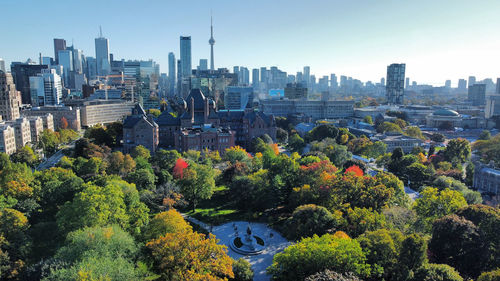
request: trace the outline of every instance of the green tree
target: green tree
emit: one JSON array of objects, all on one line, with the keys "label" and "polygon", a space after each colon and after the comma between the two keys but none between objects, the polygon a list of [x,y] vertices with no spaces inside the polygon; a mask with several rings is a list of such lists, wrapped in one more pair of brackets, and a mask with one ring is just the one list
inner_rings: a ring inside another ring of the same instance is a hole
[{"label": "green tree", "polygon": [[131,152],[130,155],[135,159],[139,157],[143,158],[147,160],[151,157],[149,149],[148,149],[141,145],[134,147]]},{"label": "green tree", "polygon": [[58,137],[56,133],[49,129],[47,129],[41,132],[39,143],[39,147],[43,149],[45,153],[50,154],[48,155],[52,154],[57,151],[60,142]]},{"label": "green tree", "polygon": [[130,182],[135,184],[140,191],[145,190],[153,190],[155,187],[155,176],[152,171],[149,170],[145,168],[142,168],[128,174],[127,179]]},{"label": "green tree", "polygon": [[457,191],[446,189],[439,191],[435,188],[427,187],[421,193],[421,197],[416,200],[414,207],[413,207],[419,217],[419,219],[424,231],[430,232],[433,221],[446,215],[451,214],[463,207],[467,206],[466,199]]},{"label": "green tree", "polygon": [[284,144],[286,144],[288,140],[288,132],[285,130],[281,128],[277,128],[276,133],[276,137],[278,142]]},{"label": "green tree", "polygon": [[457,139],[453,139],[449,141],[447,146],[443,153],[444,156],[447,161],[452,162],[456,159],[457,160],[461,162],[459,163],[464,163],[470,158],[471,154],[471,147],[469,141],[465,140],[467,139],[458,138]]},{"label": "green tree", "polygon": [[185,221],[181,214],[174,209],[172,209],[167,211],[156,214],[147,227],[144,233],[144,241],[149,241],[149,240],[158,238],[168,233],[176,233],[186,231],[191,231],[192,227]]},{"label": "green tree", "polygon": [[384,122],[377,127],[377,132],[381,133],[392,132],[403,133],[401,127],[394,123],[390,122]]},{"label": "green tree", "polygon": [[97,227],[88,227],[74,231],[69,233],[66,239],[65,245],[58,250],[56,254],[56,258],[61,259],[71,264],[82,260],[87,257],[96,256],[114,258],[134,259],[137,254],[139,249],[132,236],[123,230],[119,226],[113,225],[115,226]]},{"label": "green tree", "polygon": [[491,139],[491,135],[490,131],[486,130],[483,130],[479,136],[479,140],[489,140]]},{"label": "green tree", "polygon": [[385,219],[384,215],[370,209],[365,208],[361,208],[355,207],[354,209],[348,208],[346,216],[346,225],[343,227],[351,236],[356,237],[362,234],[366,231],[373,231],[377,229],[381,228],[385,226]]},{"label": "green tree", "polygon": [[288,147],[292,150],[290,151],[301,153],[305,145],[304,139],[302,139],[299,135],[295,133],[290,137],[288,143]]},{"label": "green tree", "polygon": [[93,141],[95,144],[100,145],[112,146],[114,142],[113,136],[110,134],[104,126],[100,124],[96,124],[96,125],[90,127],[85,131],[84,136],[84,137],[89,139]]},{"label": "green tree", "polygon": [[193,211],[196,207],[199,201],[204,199],[208,199],[212,196],[215,185],[215,172],[210,166],[191,162],[188,168],[184,169],[184,176],[179,181],[181,188],[181,192],[191,205]]},{"label": "green tree", "polygon": [[306,138],[307,142],[316,141],[320,141],[326,138],[329,138],[336,139],[339,133],[338,127],[337,129],[334,125],[325,124],[324,124],[317,126],[307,133]]},{"label": "green tree", "polygon": [[10,156],[10,157],[13,162],[20,163],[26,163],[28,166],[33,167],[37,164],[39,160],[38,157],[30,146],[24,146],[16,151],[15,153]]},{"label": "green tree", "polygon": [[305,279],[305,281],[362,281],[357,276],[352,273],[341,274],[327,269],[325,270],[317,273],[310,276]]},{"label": "green tree", "polygon": [[399,278],[402,280],[408,280],[410,275],[411,277],[414,273],[414,272],[423,266],[427,263],[427,243],[424,237],[420,235],[416,234],[410,234],[403,240],[400,251],[398,259],[398,264]]},{"label": "green tree", "polygon": [[367,257],[367,262],[374,268],[380,269],[380,272],[373,270],[371,278],[375,280],[379,280],[382,278],[385,280],[392,280],[397,267],[399,251],[403,240],[403,235],[398,231],[391,231],[383,229],[366,232],[356,239],[358,241],[365,252]]},{"label": "green tree", "polygon": [[432,141],[441,143],[445,141],[445,136],[439,133],[435,133],[430,136],[432,137],[430,137]]},{"label": "green tree", "polygon": [[233,262],[233,268],[234,278],[230,279],[230,281],[252,281],[254,276],[254,273],[251,268],[251,264],[246,260],[242,258],[239,259]]},{"label": "green tree", "polygon": [[312,204],[308,205],[303,205],[296,208],[291,217],[287,220],[286,224],[287,236],[291,239],[296,240],[305,237],[309,237],[315,234],[318,235],[322,235],[333,230],[340,225],[342,219],[341,214],[332,215],[326,208]]},{"label": "green tree", "polygon": [[110,174],[116,174],[122,176],[124,176],[134,171],[135,169],[136,164],[133,158],[128,154],[124,155],[123,153],[119,151],[115,151],[109,156],[107,162],[108,160],[107,172]]},{"label": "green tree", "polygon": [[370,275],[370,267],[366,262],[366,258],[359,243],[355,240],[345,237],[337,237],[328,233],[320,237],[316,236],[303,239],[299,242],[288,247],[282,252],[275,255],[272,264],[266,271],[273,276],[273,280],[285,280],[290,281],[299,280],[303,280],[308,276],[327,269],[340,273],[352,272],[358,276],[364,277]]},{"label": "green tree", "polygon": [[444,264],[429,264],[417,270],[412,280],[413,281],[463,281],[463,278],[459,274],[454,268]]},{"label": "green tree", "polygon": [[488,272],[484,272],[478,277],[477,281],[500,281],[500,268],[496,268],[498,269]]},{"label": "green tree", "polygon": [[422,133],[419,127],[415,126],[410,126],[405,129],[404,133],[409,136],[412,137],[420,139],[425,139],[425,138]]},{"label": "green tree", "polygon": [[363,120],[364,122],[369,124],[372,125],[373,125],[373,121],[372,116],[368,115],[366,116],[365,116]]}]

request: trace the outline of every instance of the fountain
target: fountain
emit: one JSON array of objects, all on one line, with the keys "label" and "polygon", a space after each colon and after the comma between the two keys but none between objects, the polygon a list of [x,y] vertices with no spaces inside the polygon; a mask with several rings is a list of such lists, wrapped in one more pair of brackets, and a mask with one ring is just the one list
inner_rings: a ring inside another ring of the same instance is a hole
[{"label": "fountain", "polygon": [[236,233],[235,237],[231,242],[230,247],[236,252],[240,254],[247,255],[256,255],[262,252],[265,248],[265,244],[264,240],[260,237],[252,234],[252,230],[249,224],[246,231],[246,233],[243,238],[239,237],[237,233],[237,228],[235,228]]}]

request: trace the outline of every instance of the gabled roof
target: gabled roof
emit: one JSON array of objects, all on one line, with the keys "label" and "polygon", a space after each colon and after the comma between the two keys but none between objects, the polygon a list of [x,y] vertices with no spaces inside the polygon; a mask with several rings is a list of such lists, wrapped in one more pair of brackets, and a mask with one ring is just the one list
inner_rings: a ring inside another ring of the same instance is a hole
[{"label": "gabled roof", "polygon": [[195,111],[198,110],[203,110],[205,105],[205,101],[206,97],[203,94],[200,89],[192,89],[189,94],[185,100],[187,104],[187,107],[190,108],[191,104],[191,98],[195,99],[194,100],[194,103]]},{"label": "gabled roof", "polygon": [[165,111],[161,113],[156,120],[156,123],[159,125],[180,125],[180,119],[173,116],[167,111]]},{"label": "gabled roof", "polygon": [[252,111],[251,113],[245,114],[243,118],[245,118],[249,120],[251,125],[257,118],[261,118],[268,126],[272,126],[272,117],[259,111],[259,112]]},{"label": "gabled roof", "polygon": [[124,121],[123,123],[123,127],[126,128],[133,128],[138,122],[144,118],[144,116],[142,115],[133,115],[131,116],[127,116]]}]

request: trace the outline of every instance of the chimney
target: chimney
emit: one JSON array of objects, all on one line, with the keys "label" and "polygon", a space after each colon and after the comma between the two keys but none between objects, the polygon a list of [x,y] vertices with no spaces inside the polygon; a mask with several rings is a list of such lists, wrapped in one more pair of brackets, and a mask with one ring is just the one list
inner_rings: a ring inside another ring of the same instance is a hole
[{"label": "chimney", "polygon": [[206,124],[208,123],[209,109],[209,99],[207,98],[205,98],[205,102],[204,119],[204,123]]},{"label": "chimney", "polygon": [[190,105],[191,115],[191,122],[194,123],[194,99],[195,98],[191,97]]}]

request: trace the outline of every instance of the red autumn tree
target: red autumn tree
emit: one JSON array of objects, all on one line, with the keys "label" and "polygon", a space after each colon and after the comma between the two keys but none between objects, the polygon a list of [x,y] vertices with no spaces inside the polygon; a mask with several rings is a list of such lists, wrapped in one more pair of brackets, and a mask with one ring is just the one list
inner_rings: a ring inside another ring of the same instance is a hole
[{"label": "red autumn tree", "polygon": [[178,179],[180,178],[181,180],[183,177],[183,173],[184,169],[188,167],[188,163],[185,162],[182,158],[178,158],[174,166],[173,171],[173,176]]},{"label": "red autumn tree", "polygon": [[352,173],[354,173],[354,175],[359,176],[363,176],[364,174],[362,170],[356,165],[354,165],[352,166],[347,169],[346,168],[345,174]]},{"label": "red autumn tree", "polygon": [[61,129],[67,129],[69,124],[68,123],[67,119],[65,117],[61,117]]}]

